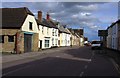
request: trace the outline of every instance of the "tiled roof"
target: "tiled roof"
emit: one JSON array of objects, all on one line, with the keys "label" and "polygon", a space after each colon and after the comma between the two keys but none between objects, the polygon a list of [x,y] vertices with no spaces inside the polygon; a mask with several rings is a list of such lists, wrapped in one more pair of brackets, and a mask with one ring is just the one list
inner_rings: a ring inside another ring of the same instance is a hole
[{"label": "tiled roof", "polygon": [[44,18],[43,17],[42,23],[46,25],[48,27],[58,29],[56,25],[57,24],[54,24],[51,20],[47,20]]},{"label": "tiled roof", "polygon": [[61,24],[58,28],[60,32],[65,33],[66,33],[65,29]]},{"label": "tiled roof", "polygon": [[0,10],[2,10],[2,28],[14,28],[18,29],[21,28],[22,25],[26,18],[28,14],[34,16],[34,15],[29,9],[25,7],[20,7],[22,8],[1,8]]}]

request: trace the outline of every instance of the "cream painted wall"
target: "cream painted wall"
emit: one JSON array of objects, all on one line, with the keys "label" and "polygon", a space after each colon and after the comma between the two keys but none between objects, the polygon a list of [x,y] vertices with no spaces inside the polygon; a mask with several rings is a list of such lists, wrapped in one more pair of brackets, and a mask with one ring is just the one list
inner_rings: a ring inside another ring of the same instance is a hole
[{"label": "cream painted wall", "polygon": [[[40,40],[42,40],[42,49],[49,48],[51,47],[51,37],[52,33],[51,35],[52,28],[47,27],[45,26],[39,25],[39,43],[38,44],[40,49]],[[45,39],[47,39],[49,40],[50,44],[50,46],[49,47],[45,47]],[[43,29],[43,33],[42,31]],[[46,38],[46,37],[47,37],[48,38]]]},{"label": "cream painted wall", "polygon": [[[51,46],[57,46],[58,46],[58,39],[59,41],[58,36],[58,29],[52,28],[51,33]],[[53,32],[54,30],[54,34],[53,36]],[[53,39],[55,40],[52,40]],[[53,44],[54,44],[55,45],[53,45]],[[56,45],[56,44],[57,44],[57,45]]]},{"label": "cream painted wall", "polygon": [[[30,15],[28,15],[25,20],[21,28],[22,32],[23,31],[31,32],[38,33],[38,28],[37,23],[34,16]],[[29,22],[30,22],[34,23],[32,24],[33,26],[32,30],[29,29]]]}]

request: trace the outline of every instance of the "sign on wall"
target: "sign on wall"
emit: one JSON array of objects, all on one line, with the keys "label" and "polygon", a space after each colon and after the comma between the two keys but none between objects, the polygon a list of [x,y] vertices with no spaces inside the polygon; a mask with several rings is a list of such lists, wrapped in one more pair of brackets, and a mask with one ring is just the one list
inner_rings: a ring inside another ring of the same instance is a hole
[{"label": "sign on wall", "polygon": [[107,36],[108,35],[108,31],[106,30],[98,30],[98,36]]}]

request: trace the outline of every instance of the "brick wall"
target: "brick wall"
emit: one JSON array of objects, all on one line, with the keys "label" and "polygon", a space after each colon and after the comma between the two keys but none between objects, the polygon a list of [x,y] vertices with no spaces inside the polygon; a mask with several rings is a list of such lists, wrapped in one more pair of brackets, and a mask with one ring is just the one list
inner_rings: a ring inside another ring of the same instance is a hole
[{"label": "brick wall", "polygon": [[15,47],[15,36],[14,37],[14,42],[8,42],[8,35],[15,35],[16,34],[16,32],[20,31],[16,29],[0,29],[0,31],[2,31],[2,33],[0,33],[0,35],[4,35],[4,43],[0,43],[0,47],[2,44],[2,48],[1,46],[0,48],[2,51],[3,52],[10,52],[14,51]]},{"label": "brick wall", "polygon": [[32,47],[32,51],[38,51],[38,46],[39,38],[39,34],[38,33],[34,33],[33,38]]}]

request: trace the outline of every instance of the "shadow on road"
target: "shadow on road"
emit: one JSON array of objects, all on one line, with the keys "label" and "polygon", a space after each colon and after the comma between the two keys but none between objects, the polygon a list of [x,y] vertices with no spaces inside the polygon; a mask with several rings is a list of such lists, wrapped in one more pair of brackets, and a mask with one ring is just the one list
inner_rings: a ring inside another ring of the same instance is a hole
[{"label": "shadow on road", "polygon": [[34,61],[18,65],[3,69],[2,72],[3,70],[2,74],[5,76],[79,76],[80,73],[78,72],[81,72],[83,69],[83,67],[87,62],[82,61],[73,59],[68,59],[57,57],[48,57]]},{"label": "shadow on road", "polygon": [[72,55],[73,57],[82,58],[90,59],[92,55],[92,52],[91,47],[81,47],[76,49],[66,50],[66,52],[64,53]]}]

